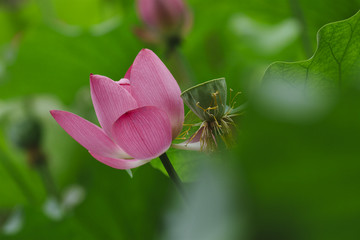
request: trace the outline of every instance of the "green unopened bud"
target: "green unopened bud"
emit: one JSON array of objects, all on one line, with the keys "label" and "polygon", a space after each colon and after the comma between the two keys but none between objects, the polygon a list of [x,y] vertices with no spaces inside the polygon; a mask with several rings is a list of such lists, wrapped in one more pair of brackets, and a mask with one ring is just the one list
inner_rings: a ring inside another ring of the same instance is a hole
[{"label": "green unopened bud", "polygon": [[13,144],[21,149],[25,150],[29,150],[35,148],[37,148],[40,144],[42,136],[42,129],[41,125],[38,120],[33,117],[28,117],[23,119],[22,119],[15,122],[11,124],[8,132],[8,136],[10,140]]},{"label": "green unopened bud", "polygon": [[206,121],[212,121],[216,119],[221,119],[224,115],[226,111],[227,88],[225,78],[218,79],[212,80],[200,84],[186,90],[180,95],[186,104],[201,120]]},{"label": "green unopened bud", "polygon": [[8,136],[11,142],[17,147],[24,151],[27,155],[27,159],[30,166],[36,167],[43,166],[46,161],[45,155],[42,151],[41,147],[42,133],[42,126],[40,122],[34,117],[28,116],[11,124],[8,131]]}]

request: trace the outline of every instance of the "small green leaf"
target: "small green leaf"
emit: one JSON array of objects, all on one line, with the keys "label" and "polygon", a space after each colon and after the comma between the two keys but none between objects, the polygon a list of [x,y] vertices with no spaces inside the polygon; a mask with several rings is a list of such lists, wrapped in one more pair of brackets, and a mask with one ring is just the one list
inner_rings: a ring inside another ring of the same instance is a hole
[{"label": "small green leaf", "polygon": [[224,115],[226,107],[227,89],[225,78],[221,78],[208,81],[195,86],[184,91],[181,95],[182,98],[186,104],[200,119],[204,121],[212,119],[213,121],[213,117],[220,118]]},{"label": "small green leaf", "polygon": [[126,169],[126,171],[130,177],[131,178],[133,178],[133,174],[131,169]]}]

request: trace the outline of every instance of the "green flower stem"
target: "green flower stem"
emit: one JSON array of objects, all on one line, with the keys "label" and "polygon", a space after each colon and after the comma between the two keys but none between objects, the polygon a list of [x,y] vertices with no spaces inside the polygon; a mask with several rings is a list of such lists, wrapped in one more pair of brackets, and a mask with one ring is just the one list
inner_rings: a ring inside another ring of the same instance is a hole
[{"label": "green flower stem", "polygon": [[53,179],[47,163],[45,163],[38,166],[37,167],[38,172],[41,177],[46,190],[48,196],[53,196],[58,200],[60,200],[60,196]]},{"label": "green flower stem", "polygon": [[165,59],[166,59],[167,66],[177,81],[181,89],[186,89],[193,85],[193,77],[188,63],[185,57],[180,51],[179,49],[175,48],[170,52],[166,53]]},{"label": "green flower stem", "polygon": [[11,160],[11,159],[8,158],[4,152],[0,150],[0,160],[2,163],[8,174],[12,177],[14,181],[22,192],[23,196],[27,199],[28,203],[32,205],[36,203],[35,197],[33,193],[28,185],[22,175],[18,170],[13,164]]},{"label": "green flower stem", "polygon": [[170,178],[173,182],[182,196],[183,196],[185,200],[187,200],[187,196],[183,186],[183,184],[180,179],[174,168],[169,159],[166,153],[164,153],[159,157],[168,174]]},{"label": "green flower stem", "polygon": [[37,147],[28,150],[28,155],[30,164],[35,168],[40,176],[43,183],[48,196],[53,196],[58,200],[60,200],[60,196],[50,171],[49,168],[47,159],[41,148]]}]

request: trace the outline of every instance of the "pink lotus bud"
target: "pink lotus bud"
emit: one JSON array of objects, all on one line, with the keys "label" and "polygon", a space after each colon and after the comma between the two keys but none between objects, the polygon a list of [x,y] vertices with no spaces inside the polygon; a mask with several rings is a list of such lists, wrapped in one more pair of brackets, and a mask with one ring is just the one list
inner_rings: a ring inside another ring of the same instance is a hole
[{"label": "pink lotus bud", "polygon": [[[191,26],[192,22],[192,18],[190,13],[188,9],[183,0],[137,0],[137,6],[138,12],[140,17],[146,25],[147,29],[137,30],[137,34],[141,37],[144,36],[149,37],[147,36],[156,34],[158,38],[167,38],[176,37],[180,38],[187,33]],[[152,39],[154,38],[152,35]]]},{"label": "pink lotus bud", "polygon": [[90,75],[91,97],[101,128],[90,122],[70,112],[55,110],[51,111],[52,115],[62,128],[79,143],[89,151],[92,156],[101,162],[114,168],[127,169],[138,167],[163,154],[170,147],[172,140],[176,138],[182,128],[184,117],[184,108],[180,89],[176,81],[163,63],[152,51],[145,49],[138,54],[133,63],[123,78],[119,81],[114,81],[104,76],[96,75]]}]

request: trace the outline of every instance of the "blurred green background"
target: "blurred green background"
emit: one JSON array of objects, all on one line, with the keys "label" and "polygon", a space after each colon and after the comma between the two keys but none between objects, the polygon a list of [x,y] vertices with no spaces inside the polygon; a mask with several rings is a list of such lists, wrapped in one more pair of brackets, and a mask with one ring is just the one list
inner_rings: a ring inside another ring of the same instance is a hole
[{"label": "blurred green background", "polygon": [[[236,239],[264,240],[269,239],[283,240],[360,239],[360,151],[358,146],[360,137],[360,84],[341,89],[326,107],[304,108],[296,104],[281,106],[285,102],[291,102],[291,96],[286,96],[273,104],[265,104],[260,95],[262,78],[267,67],[275,61],[298,61],[308,59],[317,47],[316,33],[324,24],[352,17],[360,8],[360,0],[255,0],[251,1],[235,0],[210,1],[187,0],[194,17],[193,27],[178,50],[176,59],[167,58],[163,46],[144,44],[134,33],[134,28],[142,25],[136,12],[135,1],[129,0],[0,0],[0,159],[0,239],[209,239],[219,240]],[[185,204],[167,176],[157,169],[158,160],[134,170],[132,179],[126,171],[113,169],[96,161],[55,123],[48,111],[52,109],[69,110],[97,124],[89,93],[89,73],[100,74],[118,80],[123,76],[137,54],[144,47],[151,48],[164,62],[177,79],[181,79],[183,74],[190,78],[193,84],[225,76],[229,88],[242,92],[238,103],[249,101],[248,110],[238,123],[239,130],[234,148],[222,154],[191,153],[170,149],[170,157],[190,192],[190,205]],[[28,111],[40,120],[43,130],[42,148],[46,156],[55,187],[65,200],[60,204],[50,198],[38,172],[28,161],[28,155],[15,146],[11,140],[13,125],[23,119]],[[30,198],[11,174],[11,168],[26,185]],[[318,106],[317,99],[311,99],[310,105]]]}]

